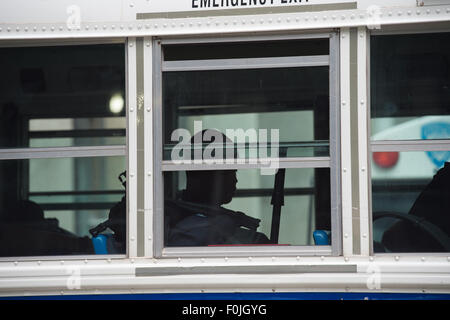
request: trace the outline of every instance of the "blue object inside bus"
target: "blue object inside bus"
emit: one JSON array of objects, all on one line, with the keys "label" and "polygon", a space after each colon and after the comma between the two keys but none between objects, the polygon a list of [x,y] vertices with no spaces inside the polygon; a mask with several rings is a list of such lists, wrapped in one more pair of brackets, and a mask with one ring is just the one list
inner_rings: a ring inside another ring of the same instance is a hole
[{"label": "blue object inside bus", "polygon": [[322,230],[316,230],[313,232],[313,236],[315,244],[316,245],[330,245],[330,231]]},{"label": "blue object inside bus", "polygon": [[120,253],[112,234],[100,234],[92,238],[92,241],[94,249],[95,254],[101,255],[104,254],[118,254]]},{"label": "blue object inside bus", "polygon": [[[100,234],[92,238],[93,245],[95,254],[107,254],[115,252],[114,240],[111,234]],[[331,231],[321,230],[314,230],[313,235],[315,245],[330,245],[330,240],[329,236]]]}]

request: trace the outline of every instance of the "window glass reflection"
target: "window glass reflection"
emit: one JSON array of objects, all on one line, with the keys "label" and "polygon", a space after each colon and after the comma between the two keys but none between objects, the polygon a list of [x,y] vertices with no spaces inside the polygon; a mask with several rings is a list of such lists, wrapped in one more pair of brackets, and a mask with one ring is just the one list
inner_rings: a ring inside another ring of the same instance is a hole
[{"label": "window glass reflection", "polygon": [[[444,252],[450,250],[450,219],[448,213],[450,206],[450,151],[436,151],[434,152],[389,152],[396,155],[397,161],[389,166],[380,166],[380,160],[385,156],[374,154],[372,167],[372,199],[374,248],[376,252]],[[443,153],[447,155],[442,158]]]},{"label": "window glass reflection", "polygon": [[[390,35],[376,36],[371,36],[371,129],[374,140],[439,139],[450,139],[450,33],[425,34]],[[422,130],[425,125],[426,129]]]},{"label": "window glass reflection", "polygon": [[255,143],[261,140],[259,135],[265,130],[266,141],[270,143],[272,130],[278,130],[279,142],[287,151],[284,156],[329,156],[329,98],[328,94],[329,80],[329,67],[308,67],[306,68],[284,68],[249,70],[198,71],[192,72],[163,72],[163,103],[165,159],[170,159],[171,148],[179,141],[171,137],[178,128],[186,129],[192,135],[204,129],[215,129],[231,137],[227,130],[237,134],[239,129],[244,133],[243,142]]},{"label": "window glass reflection", "polygon": [[[109,218],[111,208],[120,202],[125,193],[116,176],[125,168],[125,157],[88,157],[86,158],[68,158],[13,160],[0,161],[0,238],[0,256],[25,256],[91,254],[95,253],[90,230]],[[123,254],[124,247],[117,246],[120,250]],[[122,211],[124,219],[127,212]],[[107,230],[110,234],[113,230]]]},{"label": "window glass reflection", "polygon": [[[125,110],[124,106],[125,92],[125,52],[123,44],[105,44],[101,45],[90,45],[47,47],[0,48],[0,69],[2,73],[0,80],[0,148],[69,146],[90,145],[125,144]],[[115,118],[122,119],[120,125]]]},{"label": "window glass reflection", "polygon": [[[197,246],[259,244],[270,245],[314,245],[313,232],[317,229],[330,230],[330,195],[329,188],[330,180],[328,167],[323,169],[278,169],[278,173],[284,170],[284,179],[280,185],[277,175],[261,176],[259,170],[248,169],[244,170],[224,170],[164,172],[165,206],[165,246]],[[278,207],[280,211],[280,218],[278,223],[274,221]],[[278,234],[275,240],[274,231]]]}]

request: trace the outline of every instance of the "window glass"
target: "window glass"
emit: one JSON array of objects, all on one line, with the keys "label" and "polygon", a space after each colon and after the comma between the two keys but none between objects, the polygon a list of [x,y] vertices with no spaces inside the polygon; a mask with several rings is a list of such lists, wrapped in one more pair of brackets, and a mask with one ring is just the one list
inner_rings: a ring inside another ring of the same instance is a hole
[{"label": "window glass", "polygon": [[[424,33],[415,34],[376,36],[371,37],[371,120],[372,148],[379,148],[372,155],[372,200],[374,252],[450,252],[450,221],[448,217],[450,187],[450,177],[448,172],[450,157],[450,52],[450,33]],[[445,140],[437,142],[431,140]]]},{"label": "window glass", "polygon": [[[164,176],[165,204],[165,246],[200,246],[257,244],[262,245],[314,245],[313,232],[317,229],[330,230],[330,177],[328,168],[307,169],[279,169],[278,174],[284,173],[284,180],[279,180],[281,176],[273,175],[262,175],[258,169],[165,172]],[[277,207],[280,211],[279,222],[275,223]]]},{"label": "window glass", "polygon": [[390,35],[376,36],[371,37],[371,128],[373,140],[409,140],[432,139],[450,139],[450,33],[425,34]]},{"label": "window glass", "polygon": [[189,45],[183,44],[164,45],[164,61],[189,60],[218,59],[249,58],[274,57],[299,56],[322,55],[329,55],[329,39],[304,39],[302,40],[297,40],[262,42],[254,41],[246,43],[214,43],[192,44]]},{"label": "window glass", "polygon": [[2,75],[0,82],[0,148],[68,146],[89,145],[124,144],[125,138],[125,110],[124,106],[125,90],[125,52],[123,44],[110,44],[104,45],[10,48],[0,48],[0,68]]},{"label": "window glass", "polygon": [[118,203],[126,192],[116,177],[126,166],[125,157],[94,157],[92,158],[68,158],[13,160],[0,161],[0,230],[1,228],[0,256],[11,256],[79,254],[94,254],[90,230],[108,219],[109,210]]},{"label": "window glass", "polygon": [[450,162],[449,151],[422,151],[420,152],[379,152],[373,153],[372,168],[372,203],[375,252],[444,252],[450,250],[448,241],[450,234],[450,219],[448,213],[450,206]]},{"label": "window glass", "polygon": [[[329,156],[329,67],[305,67],[303,68],[287,68],[209,71],[171,72],[163,73],[163,94],[164,138],[165,148],[164,159],[170,159],[171,150],[181,140],[173,139],[172,135],[176,129],[182,128],[188,130],[191,135],[205,129],[215,129],[223,133],[236,143],[232,136],[237,134],[239,129],[244,135],[242,142],[253,143],[259,139],[260,129],[265,130],[266,142],[272,142],[271,133],[277,129],[280,146],[285,148],[281,156]],[[233,132],[227,134],[227,129]]]}]

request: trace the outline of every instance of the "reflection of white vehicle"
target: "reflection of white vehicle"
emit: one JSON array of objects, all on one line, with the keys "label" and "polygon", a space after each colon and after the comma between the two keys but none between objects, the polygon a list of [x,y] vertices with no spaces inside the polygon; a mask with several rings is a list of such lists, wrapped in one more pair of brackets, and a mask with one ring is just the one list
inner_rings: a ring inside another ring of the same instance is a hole
[{"label": "reflection of white vehicle", "polygon": [[[450,151],[445,151],[407,152],[374,152],[373,156],[372,179],[430,179],[435,173],[446,161],[450,161]],[[407,121],[379,132],[372,136],[372,141],[393,140],[420,140],[424,139],[429,140],[433,139],[437,140],[450,138],[450,117],[446,116],[426,116],[412,120]],[[392,123],[392,118],[376,119],[373,124],[376,126],[380,126]]]},{"label": "reflection of white vehicle", "polygon": [[[418,196],[445,162],[450,161],[450,152],[443,147],[436,147],[441,143],[433,143],[437,141],[450,138],[450,116],[425,116],[406,121],[396,125],[392,123],[397,119],[387,118],[373,120],[372,125],[375,129],[385,127],[389,128],[380,131],[372,136],[373,151],[372,156],[372,210],[374,214],[373,235],[374,242],[381,243],[384,232],[389,229],[398,218],[388,217],[377,219],[379,212],[391,212],[403,214],[408,214]],[[429,142],[435,144],[426,146]]]}]

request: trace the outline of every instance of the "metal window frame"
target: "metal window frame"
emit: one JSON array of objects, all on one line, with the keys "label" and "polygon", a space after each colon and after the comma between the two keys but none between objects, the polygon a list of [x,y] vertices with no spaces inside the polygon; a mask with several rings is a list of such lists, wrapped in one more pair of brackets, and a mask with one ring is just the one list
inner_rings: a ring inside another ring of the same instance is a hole
[{"label": "metal window frame", "polygon": [[247,58],[225,59],[190,60],[163,61],[162,68],[162,72],[191,71],[231,70],[255,69],[272,68],[305,67],[329,66],[329,55],[317,55],[315,56],[299,56],[287,57],[265,58]]},{"label": "metal window frame", "polygon": [[[129,167],[129,139],[128,134],[133,127],[128,120],[129,114],[127,110],[125,117],[127,118],[126,135],[126,145],[90,146],[53,147],[39,148],[0,148],[0,161],[11,160],[44,159],[61,158],[102,157],[125,156],[127,167]],[[129,105],[128,88],[128,62],[127,38],[123,38],[100,39],[74,40],[70,39],[56,40],[48,39],[44,41],[35,39],[16,41],[8,41],[1,44],[0,48],[5,48],[18,47],[22,48],[35,47],[47,47],[51,46],[55,47],[64,46],[90,45],[109,44],[124,44],[125,62],[125,81],[126,105]],[[116,254],[98,255],[94,254],[88,255],[63,255],[41,256],[24,256],[0,257],[0,262],[9,261],[32,261],[36,260],[43,261],[49,261],[56,260],[60,261],[69,260],[104,260],[105,258],[112,259],[123,259],[127,257],[129,244],[127,243],[127,254]],[[129,215],[129,209],[127,203],[127,220]],[[127,188],[127,199],[129,192]]]},{"label": "metal window frame", "polygon": [[[284,59],[284,57],[269,58],[231,59],[225,61],[211,61],[209,68],[205,66],[205,60],[187,61],[193,65],[186,65],[186,60],[181,63],[164,62],[162,48],[164,44],[175,44],[242,42],[280,40],[280,36],[276,35],[259,36],[188,39],[154,39],[152,52],[153,56],[153,121],[154,147],[153,166],[154,170],[153,179],[154,186],[159,186],[152,189],[154,202],[153,209],[153,256],[157,258],[222,256],[267,256],[271,255],[306,256],[337,256],[342,253],[341,208],[340,195],[341,191],[340,158],[340,114],[338,107],[340,93],[339,86],[340,81],[339,72],[339,35],[333,31],[328,33],[290,35],[285,39],[302,39],[329,38],[330,44],[329,55],[316,57],[307,56],[300,58]],[[162,72],[181,71],[220,70],[224,68],[231,69],[246,69],[242,62],[253,64],[251,68],[260,67],[276,67],[280,65],[277,61],[282,61],[285,67],[295,67],[319,65],[329,65],[330,127],[330,157],[314,157],[282,158],[278,159],[281,168],[330,168],[331,210],[332,246],[268,246],[263,248],[256,246],[230,247],[164,247],[164,206],[163,175],[165,171],[238,169],[263,168],[260,164],[245,163],[201,165],[192,163],[176,165],[168,161],[163,161],[162,124]]]},{"label": "metal window frame", "polygon": [[[415,34],[450,33],[449,26],[443,27],[432,23],[427,29],[417,29],[417,25],[406,25],[391,29],[387,25],[387,30],[371,30],[367,35],[368,39],[367,74],[368,93],[367,94],[368,106],[367,110],[368,116],[367,136],[368,144],[368,155],[371,156],[373,152],[414,152],[437,151],[446,151],[450,150],[450,140],[444,140],[440,139],[432,140],[372,140],[370,124],[371,120],[370,102],[371,98],[371,70],[370,57],[371,53],[370,46],[371,40],[373,36],[407,35]],[[378,257],[383,256],[398,256],[400,252],[384,253],[378,253],[374,252],[372,235],[373,231],[372,184],[372,162],[368,160],[368,166],[369,172],[368,176],[369,182],[368,189],[369,219],[370,247],[369,255]],[[449,252],[417,252],[400,253],[403,255],[412,256],[422,255],[447,256]]]}]

